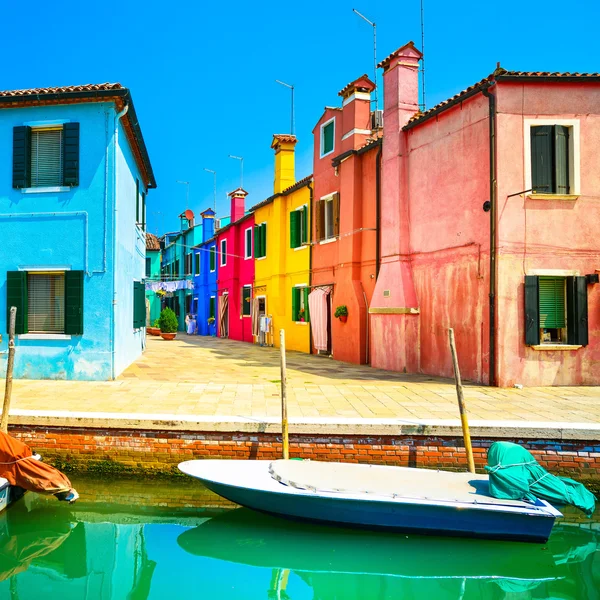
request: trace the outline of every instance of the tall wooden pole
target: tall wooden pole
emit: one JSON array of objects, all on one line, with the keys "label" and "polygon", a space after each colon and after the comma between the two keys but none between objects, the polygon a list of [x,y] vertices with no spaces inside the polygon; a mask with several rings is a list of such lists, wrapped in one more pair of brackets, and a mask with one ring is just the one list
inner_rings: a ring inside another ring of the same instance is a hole
[{"label": "tall wooden pole", "polygon": [[16,313],[17,309],[14,306],[10,308],[9,325],[8,359],[7,364],[5,387],[5,393],[1,419],[0,420],[0,430],[5,433],[7,433],[8,420],[11,400],[14,362],[15,344],[14,339],[15,333]]},{"label": "tall wooden pole", "polygon": [[284,329],[280,329],[280,366],[281,370],[280,374],[281,382],[281,394],[282,416],[282,435],[283,457],[285,459],[289,459],[289,433],[288,426],[287,403],[287,381],[286,366],[285,343],[285,333]]},{"label": "tall wooden pole", "polygon": [[452,328],[449,328],[449,339],[453,365],[458,401],[463,433],[465,447],[467,455],[468,467],[469,472],[475,473],[475,468],[469,428],[466,405],[464,399],[463,391],[458,362],[456,349],[454,332]]}]

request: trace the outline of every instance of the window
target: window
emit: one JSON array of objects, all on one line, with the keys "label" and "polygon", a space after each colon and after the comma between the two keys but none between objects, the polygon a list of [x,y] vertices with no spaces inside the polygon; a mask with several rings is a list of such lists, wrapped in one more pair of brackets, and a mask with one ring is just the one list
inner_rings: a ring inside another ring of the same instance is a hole
[{"label": "window", "polygon": [[[79,335],[83,334],[83,271],[34,271],[30,272],[13,271],[7,272],[7,318],[12,305],[17,308],[15,334],[56,334]],[[7,331],[9,326],[9,319],[7,319]]]},{"label": "window", "polygon": [[211,246],[209,253],[209,257],[210,267],[209,265],[210,272],[214,272],[216,269],[216,248],[215,246]]},{"label": "window", "polygon": [[220,266],[226,266],[227,262],[227,241],[228,240],[224,239],[220,241]]},{"label": "window", "polygon": [[335,117],[322,125],[321,126],[320,154],[321,158],[333,152],[335,144]]},{"label": "window", "polygon": [[254,254],[255,258],[262,258],[266,256],[266,251],[267,237],[266,233],[267,229],[267,223],[263,223],[254,226]]},{"label": "window", "polygon": [[192,273],[192,262],[193,258],[192,257],[192,253],[187,253],[185,259],[185,275],[191,275]]},{"label": "window", "polygon": [[252,285],[245,285],[241,291],[241,315],[242,317],[251,315],[251,309]]},{"label": "window", "polygon": [[172,273],[174,277],[180,277],[181,274],[180,269],[180,261],[178,258],[174,263],[174,269],[173,273]]},{"label": "window", "polygon": [[253,258],[252,257],[252,228],[247,228],[245,231],[245,259]]},{"label": "window", "polygon": [[575,276],[538,276],[533,275],[525,277],[525,330],[526,344],[534,346],[549,344],[588,345],[588,326],[587,283],[585,277]]},{"label": "window", "polygon": [[197,252],[194,254],[195,262],[195,275],[200,275],[200,256],[199,252]]},{"label": "window", "polygon": [[143,282],[137,281],[133,281],[133,328],[138,329],[144,327],[146,323],[146,309],[145,286]]},{"label": "window", "polygon": [[309,313],[308,300],[309,288],[305,286],[297,286],[292,288],[292,320],[296,322],[310,322]]},{"label": "window", "polygon": [[151,272],[151,260],[153,260],[149,257],[146,257],[145,262],[145,274],[147,278],[151,277],[152,273]]},{"label": "window", "polygon": [[136,179],[136,195],[135,199],[136,215],[136,223],[139,224],[140,222],[140,196],[139,181],[140,180]]},{"label": "window", "polygon": [[67,123],[57,126],[40,127],[18,126],[13,128],[13,188],[50,187],[75,186],[79,185],[79,123]]},{"label": "window", "polygon": [[209,305],[209,318],[211,318],[215,319],[216,311],[216,300],[215,296],[210,296]]},{"label": "window", "polygon": [[308,243],[308,208],[306,205],[290,212],[290,248],[296,248]]},{"label": "window", "polygon": [[525,121],[525,155],[528,159],[525,166],[526,189],[531,189],[535,194],[546,195],[579,195],[579,121],[572,119],[555,121],[542,119],[530,119]]},{"label": "window", "polygon": [[332,239],[339,236],[339,215],[340,197],[338,192],[327,196],[318,201],[316,206],[317,212],[315,220],[316,222],[316,236],[318,241],[322,241]]}]

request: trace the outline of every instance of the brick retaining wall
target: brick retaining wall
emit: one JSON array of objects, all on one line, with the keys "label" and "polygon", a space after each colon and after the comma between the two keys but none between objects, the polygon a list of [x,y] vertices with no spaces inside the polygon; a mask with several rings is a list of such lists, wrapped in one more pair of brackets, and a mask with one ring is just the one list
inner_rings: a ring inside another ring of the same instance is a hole
[{"label": "brick retaining wall", "polygon": [[[85,428],[25,426],[18,425],[10,428],[10,433],[41,453],[45,459],[67,470],[98,471],[174,472],[177,462],[199,458],[273,459],[281,457],[281,437],[273,434],[222,433]],[[462,438],[433,436],[405,436],[313,435],[295,434],[290,437],[290,456],[308,459],[448,469],[465,469],[466,461]],[[555,473],[565,474],[580,479],[600,479],[600,442],[518,439],[513,440],[532,452],[541,465]],[[485,464],[487,448],[496,440],[490,438],[473,440],[476,467],[481,470]]]}]

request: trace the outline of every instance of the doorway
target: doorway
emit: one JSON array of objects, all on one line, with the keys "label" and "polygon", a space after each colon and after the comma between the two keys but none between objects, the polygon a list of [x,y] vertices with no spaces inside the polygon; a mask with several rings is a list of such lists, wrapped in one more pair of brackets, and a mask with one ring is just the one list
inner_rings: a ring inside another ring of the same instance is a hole
[{"label": "doorway", "polygon": [[228,292],[224,292],[220,297],[219,316],[219,336],[225,338],[229,338],[229,311]]}]

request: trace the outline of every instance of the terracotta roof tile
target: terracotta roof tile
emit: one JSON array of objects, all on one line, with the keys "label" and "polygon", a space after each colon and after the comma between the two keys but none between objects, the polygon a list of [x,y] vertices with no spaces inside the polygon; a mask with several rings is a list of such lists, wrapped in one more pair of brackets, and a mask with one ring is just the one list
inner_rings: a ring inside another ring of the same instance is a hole
[{"label": "terracotta roof tile", "polygon": [[274,133],[273,138],[272,147],[277,141],[280,142],[287,143],[292,142],[296,142],[298,141],[295,135],[289,134],[275,134]]},{"label": "terracotta roof tile", "polygon": [[39,88],[26,89],[16,90],[0,91],[0,97],[39,96],[37,95],[58,94],[64,94],[89,91],[105,91],[110,90],[123,89],[120,83],[104,83],[102,84],[89,84],[70,86]]},{"label": "terracotta roof tile", "polygon": [[278,193],[274,194],[266,199],[255,205],[249,209],[249,212],[253,212],[257,209],[267,205],[274,201],[277,198],[281,196],[288,195],[298,189],[307,185],[312,181],[313,175],[311,174],[300,180],[299,181]]},{"label": "terracotta roof tile", "polygon": [[[374,90],[376,86],[374,82],[370,80],[367,74],[365,73],[358,78],[344,86],[338,93],[339,96],[344,96],[351,88],[356,87],[364,88],[370,91]],[[366,85],[360,86],[355,85],[363,80]]]},{"label": "terracotta roof tile", "polygon": [[154,234],[147,232],[146,235],[146,250],[155,251],[160,250],[160,244],[158,238]]},{"label": "terracotta roof tile", "polygon": [[380,62],[377,66],[379,68],[387,68],[391,60],[403,50],[410,47],[420,54],[422,54],[415,46],[414,41],[409,41],[408,43],[394,51]]}]

